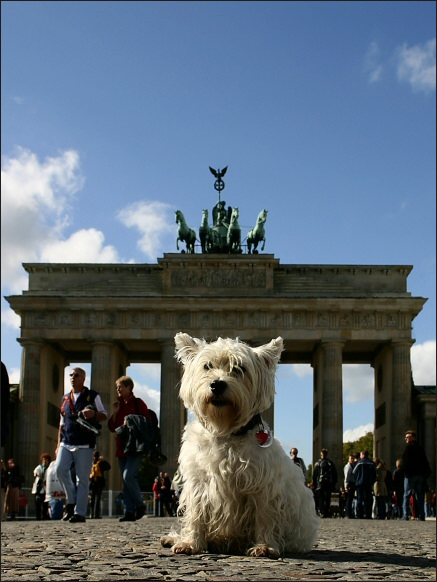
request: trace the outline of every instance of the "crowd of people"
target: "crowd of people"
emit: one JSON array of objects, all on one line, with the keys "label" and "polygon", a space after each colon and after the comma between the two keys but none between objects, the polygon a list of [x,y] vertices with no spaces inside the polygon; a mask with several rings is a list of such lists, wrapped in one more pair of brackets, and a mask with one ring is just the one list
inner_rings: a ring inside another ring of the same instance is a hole
[{"label": "crowd of people", "polygon": [[[116,455],[123,484],[122,492],[116,499],[117,508],[123,508],[122,522],[140,520],[146,511],[138,480],[138,472],[145,454],[153,455],[155,465],[160,466],[166,459],[160,449],[160,433],[156,415],[143,400],[134,396],[134,382],[129,376],[122,376],[115,382],[117,398],[112,405],[112,413],[109,419],[99,394],[85,386],[86,371],[77,367],[70,372],[72,390],[63,396],[57,446],[54,461],[48,453],[41,454],[39,466],[35,467],[32,492],[34,496],[36,520],[62,519],[71,523],[85,522],[88,515],[92,519],[101,519],[101,497],[106,483],[105,474],[112,466],[96,451],[96,440],[102,422],[107,421],[109,430],[117,435]],[[313,490],[316,510],[321,519],[331,517],[335,514],[352,519],[388,519],[392,518],[425,520],[425,516],[435,516],[436,498],[427,481],[432,471],[423,447],[418,443],[415,431],[409,429],[405,434],[406,446],[402,458],[397,460],[393,473],[388,469],[384,460],[380,458],[371,459],[367,450],[349,456],[341,480],[326,448],[322,449],[320,458],[313,467],[312,478],[308,485]],[[160,472],[153,482],[154,516],[176,516],[182,484],[181,477],[177,470],[172,480],[167,472]],[[24,479],[13,458],[1,463],[1,503],[2,519],[9,515],[12,520],[18,515],[20,507],[19,491]],[[308,471],[304,461],[298,454],[297,448],[292,448],[290,454],[292,462],[298,466],[307,482]],[[151,431],[150,442],[145,445],[139,437],[138,427],[142,418]],[[338,498],[338,510],[334,512],[331,503],[334,492]],[[137,427],[131,425],[133,417]]]},{"label": "crowd of people", "polygon": [[[322,449],[320,458],[314,465],[312,479],[309,485],[313,491],[317,513],[322,519],[335,516],[353,519],[414,519],[423,520],[427,517],[436,517],[436,497],[435,490],[431,490],[428,484],[431,468],[423,447],[418,443],[415,431],[409,429],[405,434],[406,446],[402,457],[396,461],[396,467],[392,473],[383,459],[377,457],[372,460],[367,449],[351,455],[343,470],[343,480],[339,477],[334,463],[328,457],[329,450]],[[289,451],[293,462],[299,465],[306,477],[305,463],[297,457],[297,448]],[[339,505],[331,506],[334,493]]]},{"label": "crowd of people", "polygon": [[[116,454],[123,484],[121,495],[117,497],[117,507],[123,508],[123,514],[119,521],[135,521],[142,518],[146,511],[138,480],[138,472],[145,454],[149,453],[151,462],[159,465],[167,459],[161,452],[160,433],[156,414],[148,408],[145,402],[133,394],[134,382],[130,377],[122,376],[115,382],[117,398],[112,405],[112,414],[109,419],[99,394],[85,386],[86,372],[80,368],[75,368],[70,372],[71,391],[63,396],[55,460],[47,453],[41,454],[40,463],[35,469],[32,490],[35,502],[35,514],[37,520],[60,519],[74,523],[85,522],[88,516],[92,519],[101,519],[101,497],[106,483],[105,474],[112,466],[96,451],[96,440],[102,422],[107,421],[109,430],[117,436]],[[12,520],[19,514],[19,491],[24,479],[18,467],[11,458],[5,467],[2,460],[1,488],[2,494],[2,519],[9,515]],[[162,473],[154,480],[160,487],[154,493],[157,499],[155,515],[164,516],[164,508],[168,515],[176,515],[180,484],[175,480],[175,488],[167,473]],[[141,433],[128,429],[133,417],[135,423],[142,418],[148,421],[152,437],[150,443],[141,442]]]}]

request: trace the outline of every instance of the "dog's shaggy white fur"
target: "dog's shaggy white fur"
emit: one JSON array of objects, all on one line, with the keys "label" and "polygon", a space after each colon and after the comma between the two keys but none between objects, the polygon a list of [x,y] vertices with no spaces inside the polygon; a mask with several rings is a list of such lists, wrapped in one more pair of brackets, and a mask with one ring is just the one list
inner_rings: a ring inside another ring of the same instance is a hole
[{"label": "dog's shaggy white fur", "polygon": [[[292,462],[276,439],[266,448],[260,446],[259,414],[268,408],[275,398],[275,372],[283,347],[282,338],[278,338],[261,347],[253,348],[241,341],[221,338],[211,344],[179,332],[175,337],[177,358],[184,366],[180,395],[186,407],[195,413],[196,421],[187,424],[183,436],[179,462],[184,482],[179,509],[182,526],[180,535],[172,532],[161,540],[164,546],[171,547],[174,553],[194,554],[204,552],[246,553],[251,556],[277,557],[285,552],[309,552],[316,538],[318,519],[315,512],[312,491],[305,486],[301,469]],[[264,429],[269,429],[263,420]]]}]

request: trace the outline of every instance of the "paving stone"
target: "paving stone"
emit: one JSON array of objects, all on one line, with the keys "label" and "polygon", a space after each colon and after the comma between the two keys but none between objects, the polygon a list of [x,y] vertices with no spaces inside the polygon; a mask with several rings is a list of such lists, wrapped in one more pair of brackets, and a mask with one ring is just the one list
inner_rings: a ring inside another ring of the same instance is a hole
[{"label": "paving stone", "polygon": [[234,582],[270,580],[280,581],[297,580],[308,581],[349,580],[436,580],[435,563],[435,521],[418,522],[354,520],[321,520],[317,545],[308,555],[290,555],[277,560],[242,556],[206,554],[193,556],[175,555],[160,546],[159,538],[176,525],[173,518],[143,520],[122,525],[115,519],[103,519],[98,522],[88,521],[79,528],[63,522],[41,522],[20,520],[2,523],[2,581],[9,582],[76,580],[88,582],[108,580],[142,580]]}]

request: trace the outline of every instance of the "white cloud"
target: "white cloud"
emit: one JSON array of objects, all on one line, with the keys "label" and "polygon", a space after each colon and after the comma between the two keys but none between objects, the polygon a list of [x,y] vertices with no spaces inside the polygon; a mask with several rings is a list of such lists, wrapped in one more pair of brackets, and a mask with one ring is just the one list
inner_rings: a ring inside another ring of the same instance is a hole
[{"label": "white cloud", "polygon": [[16,330],[20,330],[21,321],[21,317],[16,314],[12,309],[8,308],[1,312],[1,324]]},{"label": "white cloud", "polygon": [[435,91],[436,87],[436,40],[435,38],[422,45],[417,45],[409,47],[405,44],[397,49],[397,74],[399,80],[409,83],[415,92],[423,91],[424,92]]},{"label": "white cloud", "polygon": [[436,385],[436,340],[424,342],[423,344],[414,344],[411,349],[411,359],[414,383],[417,385]]},{"label": "white cloud", "polygon": [[119,211],[118,218],[123,224],[129,228],[134,227],[139,231],[141,236],[137,244],[138,248],[145,253],[149,259],[154,260],[161,253],[164,246],[164,239],[177,236],[177,228],[175,223],[174,214],[170,205],[168,204],[156,201],[144,201],[140,202],[136,202]]},{"label": "white cloud", "polygon": [[310,364],[292,364],[292,369],[294,374],[300,378],[303,378],[308,377],[313,375],[313,369]]},{"label": "white cloud", "polygon": [[343,443],[349,442],[353,442],[357,440],[369,432],[373,432],[374,428],[374,423],[368,423],[370,424],[362,425],[353,429],[348,429],[344,431],[343,436]]},{"label": "white cloud", "polygon": [[41,262],[75,262],[98,263],[113,263],[119,261],[118,252],[112,245],[104,246],[104,242],[105,238],[102,232],[92,228],[88,229],[82,229],[73,233],[67,240],[57,240],[51,241],[41,249],[40,258]]},{"label": "white cloud", "polygon": [[65,230],[68,225],[71,206],[75,194],[83,187],[84,179],[80,170],[80,161],[78,152],[70,150],[61,153],[56,157],[49,157],[41,162],[36,155],[28,150],[18,148],[15,157],[2,157],[1,180],[2,184],[1,205],[2,271],[2,286],[13,292],[18,292],[27,287],[27,277],[21,266],[21,262],[63,262],[67,261],[102,262],[115,262],[119,260],[116,250],[110,246],[104,246],[104,235],[95,229],[79,230],[65,240]]},{"label": "white cloud", "polygon": [[343,385],[345,401],[349,403],[353,403],[362,402],[373,398],[374,394],[374,372],[370,365],[360,364],[349,364],[343,366]]},{"label": "white cloud", "polygon": [[140,398],[147,404],[148,408],[152,409],[157,415],[159,420],[160,406],[160,391],[153,389],[146,385],[142,385],[135,381],[134,392],[135,396]]},{"label": "white cloud", "polygon": [[380,62],[380,50],[377,42],[373,40],[370,44],[364,59],[364,69],[368,76],[369,82],[373,84],[374,83],[380,80],[383,70],[383,66]]}]

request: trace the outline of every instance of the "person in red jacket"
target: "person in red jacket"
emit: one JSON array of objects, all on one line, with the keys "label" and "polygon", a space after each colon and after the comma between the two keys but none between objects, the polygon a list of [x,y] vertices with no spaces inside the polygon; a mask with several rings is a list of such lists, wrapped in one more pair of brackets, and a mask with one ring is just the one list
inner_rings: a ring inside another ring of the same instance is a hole
[{"label": "person in red jacket", "polygon": [[[145,509],[137,477],[139,468],[143,457],[143,453],[132,453],[128,455],[122,452],[121,439],[117,434],[117,443],[116,456],[118,457],[119,465],[123,480],[123,493],[125,508],[125,515],[118,520],[122,522],[129,521],[135,521],[142,518],[145,512]],[[137,415],[142,415],[150,418],[148,407],[143,400],[134,396],[133,392],[134,384],[132,378],[125,376],[121,376],[116,382],[117,396],[117,400],[112,406],[112,415],[108,422],[108,427],[111,432],[115,432],[117,428],[125,423],[125,417],[130,414]]]}]

